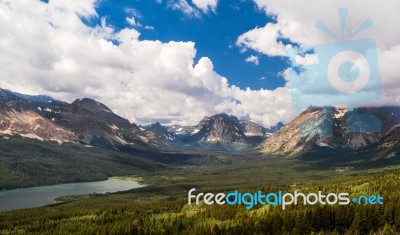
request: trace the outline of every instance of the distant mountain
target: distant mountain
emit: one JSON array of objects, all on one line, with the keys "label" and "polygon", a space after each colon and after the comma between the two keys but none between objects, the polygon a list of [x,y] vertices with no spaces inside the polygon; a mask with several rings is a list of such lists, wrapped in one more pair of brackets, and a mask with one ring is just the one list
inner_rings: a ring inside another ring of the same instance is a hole
[{"label": "distant mountain", "polygon": [[77,100],[70,104],[58,101],[46,96],[29,96],[16,93],[6,90],[0,88],[0,134],[5,134],[12,135],[16,134],[30,138],[34,138],[42,140],[50,140],[60,142],[72,142],[115,150],[120,150],[132,148],[147,148],[157,146],[157,141],[146,135],[135,125],[113,113],[110,109],[103,104],[88,98]]},{"label": "distant mountain", "polygon": [[[9,135],[18,134],[24,137],[57,141],[58,142],[70,142],[77,141],[77,137],[72,131],[57,125],[52,121],[42,115],[42,113],[50,111],[50,109],[43,107],[43,111],[40,107],[43,103],[25,99],[20,97],[8,90],[0,89],[0,133]],[[47,103],[45,104],[51,106],[53,104]]]},{"label": "distant mountain", "polygon": [[[264,141],[259,147],[260,152],[269,155],[274,155],[295,156],[316,149],[342,149],[352,152],[378,145],[382,146],[397,138],[397,124],[400,123],[400,107],[377,107],[353,109],[341,109],[329,107],[323,108],[310,107],[291,122],[282,128],[272,136]],[[378,127],[379,131],[371,130]]]},{"label": "distant mountain", "polygon": [[234,116],[222,113],[209,117],[205,117],[195,126],[164,126],[159,123],[139,127],[114,113],[105,105],[90,98],[78,99],[70,104],[45,96],[32,96],[20,94],[0,88],[0,136],[18,135],[27,138],[33,138],[45,141],[54,141],[60,143],[67,142],[110,149],[120,151],[135,151],[141,149],[172,149],[176,150],[189,149],[198,149],[218,151],[241,151],[255,148],[265,155],[279,155],[291,157],[314,151],[337,149],[351,153],[365,151],[385,157],[396,155],[400,152],[400,107],[366,107],[355,109],[344,109],[329,107],[310,107],[285,126],[281,122],[272,127],[266,128],[249,120],[240,120]]},{"label": "distant mountain", "polygon": [[37,102],[44,103],[59,102],[61,101],[58,101],[49,96],[45,95],[40,95],[34,96],[22,94],[20,93],[14,92],[7,90],[8,91],[12,93],[18,97],[27,100]]},{"label": "distant mountain", "polygon": [[147,126],[142,126],[142,129],[147,132],[153,133],[156,137],[162,139],[175,140],[176,137],[174,136],[177,135],[173,132],[169,131],[166,127],[162,126],[159,122],[154,123],[156,124],[151,124]]},{"label": "distant mountain", "polygon": [[159,138],[163,139],[166,144],[172,148],[185,149],[203,149],[223,151],[234,151],[245,150],[260,143],[265,138],[271,135],[275,129],[279,129],[282,124],[281,123],[271,129],[267,129],[253,122],[245,120],[240,120],[236,117],[222,113],[209,117],[205,117],[200,121],[198,125],[189,127],[185,126],[168,126],[164,127],[159,123],[141,127],[144,131],[152,133]]},{"label": "distant mountain", "polygon": [[165,126],[165,127],[169,133],[171,133],[174,135],[179,137],[184,136],[189,136],[194,134],[198,132],[199,130],[194,126],[186,126],[178,125],[174,125],[172,126]]},{"label": "distant mountain", "polygon": [[159,123],[139,127],[114,113],[104,104],[89,98],[78,99],[70,104],[45,96],[30,96],[6,90],[0,88],[0,135],[20,135],[24,137],[59,142],[57,143],[69,142],[121,151],[131,151],[138,149],[154,148],[159,149],[198,149],[222,151],[235,151],[246,150],[260,143],[282,127],[282,122],[271,128],[267,128],[248,120],[240,120],[236,117],[222,113],[209,117],[205,117],[195,126],[163,126]]},{"label": "distant mountain", "polygon": [[265,134],[267,135],[271,135],[275,133],[281,129],[284,125],[282,122],[278,122],[276,125],[269,128],[266,128],[265,130]]},{"label": "distant mountain", "polygon": [[285,125],[281,122],[277,123],[276,125],[269,128],[265,128],[262,126],[251,121],[245,120],[240,120],[240,125],[241,129],[246,136],[249,137],[268,137],[275,133],[276,132],[281,128]]},{"label": "distant mountain", "polygon": [[240,130],[245,136],[249,137],[253,137],[257,136],[258,137],[262,137],[266,135],[267,134],[266,130],[267,129],[262,126],[251,121],[245,120],[240,120],[238,125],[240,129]]},{"label": "distant mountain", "polygon": [[211,142],[216,142],[232,144],[234,143],[241,144],[248,144],[245,134],[241,131],[241,127],[238,118],[234,116],[230,116],[226,114],[218,114],[211,117],[206,117],[202,119],[196,129],[200,130],[192,136],[196,139],[199,139],[200,141]]}]

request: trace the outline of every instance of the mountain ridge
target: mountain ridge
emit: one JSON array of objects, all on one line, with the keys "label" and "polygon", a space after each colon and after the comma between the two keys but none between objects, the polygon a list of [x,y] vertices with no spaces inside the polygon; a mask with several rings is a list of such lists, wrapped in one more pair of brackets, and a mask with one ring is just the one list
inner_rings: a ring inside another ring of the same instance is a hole
[{"label": "mountain ridge", "polygon": [[88,98],[81,99],[76,100],[70,104],[47,98],[47,102],[40,101],[36,101],[38,96],[33,96],[17,95],[10,91],[2,89],[0,91],[0,118],[1,128],[0,130],[2,134],[17,134],[42,140],[53,140],[60,143],[65,142],[79,143],[85,145],[100,147],[116,150],[123,149],[127,147],[138,148],[153,148],[158,144],[139,130],[137,126],[113,113],[108,107],[101,103]]},{"label": "mountain ridge", "polygon": [[[395,106],[385,106],[381,107],[363,107],[356,109],[344,109],[329,107],[322,108],[318,107],[311,107],[306,110],[271,137],[263,142],[258,148],[259,152],[266,155],[281,155],[290,157],[305,154],[313,149],[320,148],[344,149],[350,152],[356,152],[369,147],[374,146],[384,139],[388,132],[392,127],[400,122],[400,108]],[[362,131],[366,128],[377,126],[375,120],[379,120],[379,127],[380,131]],[[375,116],[375,119],[370,118]]]},{"label": "mountain ridge", "polygon": [[[315,149],[342,149],[350,153],[372,148],[376,151],[397,151],[400,147],[400,107],[394,106],[372,107],[363,107],[356,109],[348,109],[328,107],[311,107],[305,110],[301,114],[286,125],[279,123],[275,126],[266,128],[249,120],[240,120],[234,116],[222,113],[201,119],[196,126],[163,126],[159,122],[146,126],[139,126],[117,115],[104,104],[89,98],[77,99],[71,103],[62,102],[47,96],[36,96],[24,95],[0,88],[0,135],[20,135],[26,138],[33,138],[45,141],[55,141],[60,144],[67,142],[110,149],[118,151],[134,151],[138,149],[152,149],[156,151],[171,150],[192,150],[190,149],[234,152],[254,149],[265,155],[275,155],[292,157],[304,154]],[[378,125],[375,120],[379,121],[380,132],[367,129]],[[370,117],[363,121],[362,117]]]},{"label": "mountain ridge", "polygon": [[151,148],[160,150],[167,149],[172,150],[179,149],[199,149],[223,151],[238,151],[250,149],[275,132],[273,128],[279,128],[283,125],[279,122],[276,127],[266,128],[249,120],[240,120],[234,116],[223,113],[217,114],[210,117],[205,117],[195,126],[175,126],[165,127],[158,123],[145,126],[139,126],[115,114],[104,104],[90,98],[77,99],[71,103],[62,102],[47,96],[34,96],[17,93],[0,88],[0,133],[4,135],[11,135],[16,134],[28,138],[35,138],[41,140],[55,141],[59,143],[70,142],[90,146],[101,147],[113,150],[124,150],[132,148]]},{"label": "mountain ridge", "polygon": [[159,123],[151,124],[147,126],[140,126],[144,131],[152,133],[165,141],[167,145],[180,149],[188,149],[188,148],[216,150],[223,151],[238,151],[247,150],[257,145],[265,138],[267,138],[280,128],[283,124],[279,123],[275,126],[270,128],[266,128],[249,120],[240,120],[235,116],[221,113],[211,116],[205,116],[196,126],[163,126]]}]

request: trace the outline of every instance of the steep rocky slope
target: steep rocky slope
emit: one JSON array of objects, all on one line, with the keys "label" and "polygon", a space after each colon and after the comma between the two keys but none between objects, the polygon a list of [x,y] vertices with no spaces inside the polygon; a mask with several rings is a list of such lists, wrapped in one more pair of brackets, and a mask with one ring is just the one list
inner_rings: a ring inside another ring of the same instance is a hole
[{"label": "steep rocky slope", "polygon": [[394,126],[400,122],[400,108],[396,107],[380,107],[352,109],[342,109],[329,107],[325,108],[317,108],[311,107],[305,111],[275,134],[266,140],[259,146],[259,150],[266,155],[274,155],[295,156],[314,148],[333,148],[347,149],[351,151],[362,149],[377,143],[383,139]]}]

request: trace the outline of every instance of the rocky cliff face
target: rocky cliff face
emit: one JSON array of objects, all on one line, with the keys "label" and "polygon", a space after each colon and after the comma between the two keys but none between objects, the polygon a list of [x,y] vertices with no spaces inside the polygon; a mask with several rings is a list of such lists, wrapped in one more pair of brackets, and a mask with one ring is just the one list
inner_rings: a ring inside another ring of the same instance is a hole
[{"label": "rocky cliff face", "polygon": [[162,126],[158,121],[157,123],[142,127],[144,131],[152,133],[158,138],[161,139],[171,140],[171,141],[176,139],[176,135],[173,131],[169,131],[166,127]]},{"label": "rocky cliff face", "polygon": [[245,150],[258,144],[265,138],[269,136],[283,125],[280,123],[276,126],[268,129],[251,121],[245,120],[239,120],[237,117],[221,113],[210,117],[205,117],[195,126],[167,126],[165,127],[158,123],[140,127],[145,131],[154,135],[162,139],[171,147],[181,149],[191,149],[195,148],[225,151],[225,150],[232,151]]},{"label": "rocky cliff face", "polygon": [[241,120],[239,123],[240,130],[242,131],[245,136],[250,137],[259,136],[257,137],[262,137],[266,135],[266,129],[262,126],[251,121],[245,120]]},{"label": "rocky cliff face", "polygon": [[281,122],[277,123],[276,125],[268,128],[266,128],[258,124],[251,121],[245,120],[240,120],[239,125],[242,132],[248,137],[268,137],[272,135],[284,126],[285,125]]},{"label": "rocky cliff face", "polygon": [[[400,109],[396,107],[361,108],[357,109],[338,109],[330,107],[326,108],[309,108],[275,134],[266,140],[260,145],[259,150],[263,153],[269,155],[274,155],[295,156],[305,152],[313,148],[338,148],[352,150],[358,150],[375,144],[382,140],[382,138],[388,134],[392,127],[400,122]],[[372,130],[377,128],[379,130]]]},{"label": "rocky cliff face", "polygon": [[19,94],[15,94],[11,91],[0,89],[0,133],[12,135],[17,134],[22,136],[44,140],[53,140],[59,142],[72,142],[118,150],[118,149],[127,147],[149,147],[157,142],[150,137],[141,132],[137,126],[113,113],[110,109],[103,104],[87,98],[75,101],[71,104],[57,101],[46,96],[30,96]]},{"label": "rocky cliff face", "polygon": [[49,140],[56,141],[60,143],[65,142],[76,142],[78,138],[77,137],[74,132],[58,126],[51,121],[46,119],[34,112],[30,111],[26,111],[18,112],[14,110],[9,110],[11,111],[0,113],[0,133],[12,135],[13,134],[18,134],[25,137],[34,138],[42,140]]},{"label": "rocky cliff face", "polygon": [[136,125],[112,112],[106,105],[89,98],[79,99],[70,104],[53,99],[47,96],[31,96],[0,89],[0,134],[7,135],[13,135],[17,134],[25,137],[43,140],[53,140],[59,142],[71,142],[117,150],[129,148],[144,148],[151,147],[162,148],[166,147],[180,149],[188,149],[197,148],[213,150],[226,150],[233,151],[246,149],[259,143],[273,131],[250,121],[240,121],[237,117],[221,114],[203,118],[198,125],[193,127],[177,126],[165,127],[158,123],[142,127],[142,130]]},{"label": "rocky cliff face", "polygon": [[200,131],[193,136],[203,141],[212,142],[234,143],[238,143],[247,144],[246,136],[241,130],[240,124],[238,118],[234,116],[230,116],[226,114],[220,114],[210,117],[205,117],[196,128]]},{"label": "rocky cliff face", "polygon": [[[72,142],[77,141],[77,137],[75,133],[54,123],[54,120],[47,119],[40,114],[42,112],[40,105],[51,103],[47,99],[37,100],[28,100],[7,90],[0,89],[0,133],[9,135],[18,134],[25,137],[43,140],[49,140],[56,141],[60,143],[65,142]],[[49,110],[43,110],[43,112],[47,112]],[[51,100],[51,102],[56,102],[55,100]]]}]

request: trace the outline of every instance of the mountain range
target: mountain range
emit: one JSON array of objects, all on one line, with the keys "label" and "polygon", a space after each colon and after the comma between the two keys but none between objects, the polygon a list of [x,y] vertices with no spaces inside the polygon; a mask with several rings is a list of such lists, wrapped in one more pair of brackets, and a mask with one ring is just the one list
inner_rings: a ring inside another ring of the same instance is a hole
[{"label": "mountain range", "polygon": [[105,105],[90,98],[78,99],[71,103],[62,102],[47,96],[33,96],[17,93],[0,88],[0,135],[18,135],[23,137],[56,142],[60,144],[67,142],[79,144],[90,147],[99,147],[119,151],[134,149],[201,149],[224,151],[233,151],[246,150],[258,144],[271,135],[284,124],[280,123],[269,129],[250,121],[240,120],[236,117],[225,114],[218,114],[211,117],[205,117],[195,126],[163,126],[159,123],[139,127],[135,124],[115,114]]},{"label": "mountain range", "polygon": [[102,147],[115,150],[120,150],[127,147],[142,148],[157,145],[157,141],[153,140],[147,136],[135,125],[113,113],[108,107],[96,101],[87,98],[80,100],[79,98],[70,104],[64,102],[58,101],[46,96],[28,96],[1,89],[0,92],[0,133],[8,135],[19,135],[24,137],[57,142],[60,144],[67,142],[75,143],[89,146]]},{"label": "mountain range", "polygon": [[276,155],[293,157],[299,155],[306,154],[311,151],[330,149],[353,153],[369,150],[373,152],[386,152],[392,156],[397,155],[397,150],[400,145],[399,130],[400,114],[400,107],[386,106],[385,107],[353,108],[348,109],[328,107],[311,107],[306,110],[284,127],[257,147],[260,152],[266,155]]},{"label": "mountain range", "polygon": [[141,129],[147,133],[150,133],[161,139],[169,146],[176,149],[203,149],[225,151],[235,151],[246,150],[259,144],[265,139],[281,128],[284,124],[280,123],[270,128],[266,128],[249,120],[240,120],[234,116],[222,113],[209,117],[205,117],[195,126],[181,126],[177,125],[173,126],[162,126],[159,122],[146,126],[141,126]]},{"label": "mountain range", "polygon": [[78,99],[71,103],[62,102],[47,96],[31,96],[17,93],[0,88],[0,134],[4,137],[15,135],[23,137],[55,142],[59,144],[72,143],[88,147],[97,147],[117,151],[128,152],[132,150],[151,149],[155,151],[168,150],[204,150],[234,152],[251,150],[255,150],[264,155],[275,156],[295,157],[313,151],[336,149],[350,153],[365,151],[377,152],[389,156],[395,156],[400,146],[400,108],[392,106],[382,107],[366,107],[355,109],[350,109],[327,107],[310,107],[286,125],[279,123],[275,126],[267,128],[249,120],[240,120],[234,116],[222,113],[203,118],[196,126],[163,126],[159,122],[144,126],[138,126],[115,114],[106,105],[88,98]]}]

